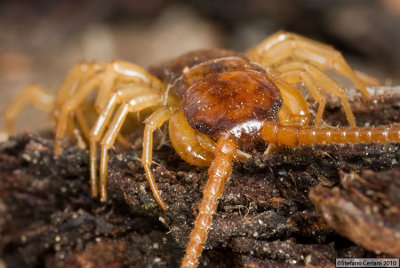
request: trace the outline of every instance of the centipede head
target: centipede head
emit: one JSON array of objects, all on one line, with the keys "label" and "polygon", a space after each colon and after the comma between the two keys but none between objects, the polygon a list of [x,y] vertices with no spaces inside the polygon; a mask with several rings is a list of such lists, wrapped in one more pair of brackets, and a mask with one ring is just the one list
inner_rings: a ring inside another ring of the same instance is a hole
[{"label": "centipede head", "polygon": [[277,115],[282,104],[282,100],[279,90],[273,82],[267,77],[266,73],[251,71],[233,71],[212,76],[200,82],[195,84],[187,90],[182,99],[182,105],[185,116],[192,128],[208,135],[215,139],[225,133],[235,138],[240,147],[250,147],[259,140],[259,132],[265,120],[276,122],[278,119]]}]

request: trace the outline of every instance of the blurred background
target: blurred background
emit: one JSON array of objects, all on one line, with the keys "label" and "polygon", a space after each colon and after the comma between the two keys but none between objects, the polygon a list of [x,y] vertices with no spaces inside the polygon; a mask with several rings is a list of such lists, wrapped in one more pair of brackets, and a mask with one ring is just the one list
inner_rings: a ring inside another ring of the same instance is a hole
[{"label": "blurred background", "polygon": [[[70,67],[79,60],[94,60],[109,61],[115,59],[130,61],[145,67],[197,48],[220,47],[243,51],[255,45],[274,32],[281,29],[295,32],[333,45],[344,54],[352,66],[381,79],[387,84],[400,83],[400,0],[281,0],[277,1],[259,0],[191,0],[187,1],[167,0],[148,0],[144,1],[120,0],[90,0],[86,1],[72,0],[35,0],[2,0],[0,4],[0,110],[4,109],[9,102],[29,83],[36,82],[51,90],[57,89]],[[32,108],[27,108],[17,122],[17,130],[28,129],[40,129],[50,125],[50,120],[46,115]],[[4,125],[1,119],[0,130]]]}]

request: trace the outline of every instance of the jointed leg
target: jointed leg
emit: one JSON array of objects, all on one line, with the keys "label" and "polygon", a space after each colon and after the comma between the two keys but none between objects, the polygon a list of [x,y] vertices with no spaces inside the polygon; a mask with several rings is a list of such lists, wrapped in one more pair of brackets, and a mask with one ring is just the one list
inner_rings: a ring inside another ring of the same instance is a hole
[{"label": "jointed leg", "polygon": [[36,107],[48,113],[53,109],[55,104],[53,95],[51,94],[42,87],[35,84],[33,84],[26,87],[21,93],[5,110],[3,115],[5,120],[8,134],[13,133],[15,120],[25,106],[30,103]]},{"label": "jointed leg", "polygon": [[129,83],[142,84],[147,86],[156,93],[160,93],[165,90],[165,86],[155,77],[142,68],[134,64],[128,62],[120,61],[113,61],[108,65],[106,69],[100,85],[98,94],[95,101],[95,107],[99,112],[103,110],[107,103],[109,98],[112,94],[113,88],[117,85],[117,80],[121,80],[125,83]]},{"label": "jointed leg", "polygon": [[[100,177],[100,195],[101,201],[106,201],[107,197],[106,187],[106,183],[108,157],[108,150],[112,147],[128,113],[129,112],[135,112],[140,111],[148,107],[157,106],[161,104],[161,96],[153,93],[148,93],[150,94],[140,96],[133,99],[128,100],[120,106],[113,119],[108,129],[101,142],[101,153],[99,177]],[[95,176],[93,181],[92,179],[92,193],[95,197],[98,191],[93,191],[97,183]],[[90,160],[90,161],[96,163],[96,158]],[[97,170],[93,170],[90,174],[94,174]],[[91,157],[96,155],[91,153]],[[94,166],[95,169],[95,163]]]},{"label": "jointed leg", "polygon": [[199,166],[209,166],[214,158],[213,152],[203,148],[196,137],[196,132],[189,124],[186,119],[182,110],[177,110],[170,119],[169,124],[169,134],[171,143],[176,151],[182,159],[191,164]]},{"label": "jointed leg", "polygon": [[[70,120],[67,120],[67,118],[78,111],[84,103],[85,99],[90,93],[99,83],[103,71],[105,67],[105,64],[97,62],[87,63],[79,63],[74,66],[68,74],[63,83],[57,92],[56,97],[56,104],[55,111],[57,116],[56,121],[56,131],[54,153],[58,155],[61,149],[61,140],[64,136]],[[78,115],[77,120],[81,127],[85,127],[88,125],[84,122],[82,114]],[[82,130],[86,136],[88,132],[83,129]]]},{"label": "jointed leg", "polygon": [[348,121],[351,128],[352,127],[356,127],[356,122],[350,104],[346,95],[345,90],[341,85],[336,82],[331,78],[316,68],[310,68],[310,73],[315,80],[319,82],[321,84],[322,88],[330,92],[334,95],[340,98],[343,107]]},{"label": "jointed leg", "polygon": [[105,130],[108,125],[115,108],[119,104],[140,98],[141,95],[145,97],[148,93],[153,94],[148,87],[138,86],[131,86],[124,88],[117,92],[113,93],[106,106],[99,116],[96,122],[92,128],[90,132],[89,144],[90,150],[90,176],[92,196],[96,198],[98,190],[97,175],[97,165],[96,161],[97,157],[97,143],[101,138]]},{"label": "jointed leg", "polygon": [[89,139],[90,133],[90,129],[86,119],[83,113],[83,109],[79,108],[77,108],[75,113],[77,122],[81,131],[82,131],[84,137],[86,141],[86,143]]},{"label": "jointed leg", "polygon": [[[99,63],[83,64],[79,64],[73,68],[62,86],[58,95],[60,114],[57,125],[55,153],[58,154],[60,151],[60,140],[64,135],[66,126],[66,122],[65,118],[82,103],[87,96],[95,87],[99,87],[95,104],[97,111],[101,112],[111,96],[117,81],[121,82],[123,80],[125,84],[134,82],[143,84],[151,90],[158,91],[162,91],[164,87],[159,80],[140,67],[130,63],[119,61],[115,61],[107,65]],[[125,140],[119,135],[118,140],[126,144]]]},{"label": "jointed leg", "polygon": [[299,62],[292,62],[282,66],[282,68],[277,70],[281,73],[280,78],[285,81],[289,83],[299,83],[300,81],[304,81],[308,89],[314,98],[319,104],[317,113],[315,117],[314,124],[315,126],[319,126],[322,120],[322,116],[325,108],[326,102],[326,97],[320,86],[308,72],[304,69],[306,65]]},{"label": "jointed leg", "polygon": [[278,115],[279,119],[282,124],[308,125],[310,115],[308,105],[305,99],[299,90],[294,86],[277,77],[271,77],[273,81],[278,87],[280,91],[283,101],[283,105]]},{"label": "jointed leg", "polygon": [[[214,140],[213,140],[207,135],[197,131],[196,130],[195,135],[197,141],[204,150],[214,153],[216,144]],[[237,150],[234,159],[237,161],[243,161],[248,160],[251,156],[247,153],[244,152],[240,150]]]},{"label": "jointed leg", "polygon": [[365,97],[369,99],[369,94],[365,87],[364,83],[357,76],[344,59],[340,52],[329,46],[295,34],[284,32],[279,32],[267,39],[263,43],[247,52],[247,55],[253,60],[264,64],[268,67],[272,67],[280,63],[285,59],[292,58],[309,62],[321,69],[332,69],[352,80],[354,84],[358,87]]},{"label": "jointed leg", "polygon": [[72,67],[72,68],[67,75],[62,84],[57,91],[56,95],[56,99],[58,108],[62,108],[61,107],[65,101],[66,102],[76,91],[79,91],[79,88],[88,80],[96,74],[104,70],[105,66],[105,63],[95,62],[90,63],[86,62],[81,62]]},{"label": "jointed leg", "polygon": [[153,136],[153,132],[161,127],[161,125],[171,117],[173,113],[172,109],[168,107],[162,107],[157,110],[151,114],[152,115],[145,120],[146,127],[145,125],[143,140],[143,145],[142,164],[145,170],[146,177],[148,181],[152,191],[154,197],[163,210],[168,209],[162,198],[157,187],[154,177],[151,170],[152,158]]},{"label": "jointed leg", "polygon": [[129,104],[127,103],[121,105],[116,114],[110,126],[109,130],[106,134],[101,143],[101,148],[102,148],[101,152],[100,167],[100,191],[101,201],[107,201],[107,193],[106,188],[107,182],[106,177],[108,166],[108,151],[112,146],[119,131],[129,111]]},{"label": "jointed leg", "polygon": [[62,105],[61,109],[60,114],[57,120],[57,125],[55,139],[55,143],[54,152],[57,156],[60,152],[61,148],[61,140],[64,136],[67,128],[67,124],[68,120],[67,119],[72,112],[81,104],[82,104],[84,100],[88,95],[99,83],[100,78],[98,74],[89,80],[85,82],[81,89],[77,91]]},{"label": "jointed leg", "polygon": [[316,101],[319,102],[319,105],[314,125],[319,125],[321,121],[326,102],[326,98],[322,90],[328,91],[341,99],[350,127],[355,127],[356,125],[355,119],[343,87],[327,75],[311,64],[300,62],[291,62],[281,66],[277,70],[281,73],[280,78],[293,83],[304,81]]}]

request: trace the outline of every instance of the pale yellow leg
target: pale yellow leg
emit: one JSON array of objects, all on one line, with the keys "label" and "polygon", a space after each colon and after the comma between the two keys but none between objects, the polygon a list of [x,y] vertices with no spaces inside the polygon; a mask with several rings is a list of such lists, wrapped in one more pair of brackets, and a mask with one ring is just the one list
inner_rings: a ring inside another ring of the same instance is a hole
[{"label": "pale yellow leg", "polygon": [[48,113],[53,109],[55,104],[53,95],[51,94],[42,87],[35,84],[33,84],[26,87],[21,93],[5,110],[3,114],[7,129],[8,134],[12,134],[14,130],[14,124],[17,117],[25,106],[30,103],[36,107]]},{"label": "pale yellow leg", "polygon": [[112,146],[119,131],[129,111],[129,105],[128,103],[122,104],[116,113],[108,131],[103,139],[101,143],[101,148],[102,148],[101,152],[100,165],[100,191],[101,201],[104,202],[107,200],[107,195],[106,186],[107,184],[106,175],[108,171],[108,151]]},{"label": "pale yellow leg", "polygon": [[115,78],[115,74],[113,71],[112,64],[108,64],[101,80],[98,92],[94,105],[97,111],[102,111],[108,100],[113,88]]},{"label": "pale yellow leg", "polygon": [[323,113],[325,109],[326,103],[326,97],[319,83],[315,81],[313,77],[305,69],[307,64],[300,62],[290,62],[279,67],[277,70],[281,73],[280,78],[284,80],[289,83],[298,83],[304,81],[308,89],[315,100],[319,104],[318,108],[317,113],[314,120],[314,126],[320,126],[322,119]]},{"label": "pale yellow leg", "polygon": [[356,127],[356,121],[349,102],[347,97],[345,91],[344,87],[339,84],[327,75],[320,71],[319,69],[309,66],[309,72],[315,80],[319,82],[322,86],[322,88],[328,91],[334,95],[340,98],[343,107],[348,121],[351,128],[352,127]]},{"label": "pale yellow leg", "polygon": [[[70,123],[74,121],[72,116],[69,120],[65,118],[76,114],[78,123],[86,139],[88,138],[88,125],[83,115],[81,106],[87,106],[87,104],[83,105],[85,97],[89,94],[92,89],[87,87],[89,81],[97,76],[100,77],[101,73],[104,68],[104,64],[97,62],[88,63],[84,62],[75,65],[69,72],[64,81],[57,91],[56,96],[56,105],[53,112],[56,118],[56,130],[55,153],[59,154],[61,147],[60,139],[64,137],[66,131],[69,133],[73,131],[74,127]],[[79,99],[74,106],[73,113],[65,115],[65,109],[70,103],[75,101],[74,97]],[[60,132],[60,128],[64,128],[64,132]],[[82,93],[87,94],[81,98]],[[62,133],[61,136],[57,136],[57,130],[59,135]]]},{"label": "pale yellow leg", "polygon": [[148,86],[153,91],[157,93],[161,93],[165,90],[165,86],[154,76],[141,67],[131,63],[122,61],[112,61],[107,67],[105,73],[101,82],[98,94],[95,101],[95,106],[98,111],[102,111],[107,103],[109,98],[112,93],[113,89],[116,85],[116,80],[121,80],[125,83],[135,83],[133,84],[141,83]]},{"label": "pale yellow leg", "polygon": [[[83,134],[86,142],[89,142],[90,140],[90,132],[91,130],[87,121],[83,113],[84,108],[77,108],[75,112],[75,114],[79,127]],[[127,148],[130,144],[131,143],[122,136],[124,135],[118,134],[117,137],[117,141],[122,145]],[[89,105],[91,104],[87,104],[86,106]]]},{"label": "pale yellow leg", "polygon": [[214,157],[213,153],[203,148],[200,144],[196,137],[196,132],[189,124],[186,119],[184,115],[183,110],[179,109],[174,113],[170,119],[169,124],[169,134],[171,143],[176,151],[182,159],[191,164],[199,166],[206,166],[210,165]]},{"label": "pale yellow leg", "polygon": [[103,202],[107,200],[107,194],[106,189],[107,183],[108,155],[108,150],[112,147],[128,113],[129,112],[136,112],[152,106],[157,106],[161,104],[161,96],[158,94],[150,93],[150,94],[141,96],[131,100],[127,103],[122,104],[116,113],[108,129],[101,142],[101,153],[99,177],[100,177],[100,198]]},{"label": "pale yellow leg", "polygon": [[[90,70],[94,70],[94,67],[89,68],[88,64],[84,63],[79,63],[73,67],[69,73],[61,86],[57,92],[55,97],[50,94],[42,87],[34,84],[29,86],[24,89],[20,95],[7,109],[5,115],[5,119],[8,126],[9,131],[12,131],[13,125],[16,117],[22,109],[26,104],[31,103],[37,107],[47,112],[52,111],[56,105],[60,106],[64,102],[65,102],[74,90],[76,89],[83,74],[85,74]],[[93,71],[89,71],[92,73],[93,75]]]},{"label": "pale yellow leg", "polygon": [[[157,86],[156,91],[163,91],[163,86],[160,81],[143,69],[131,63],[119,61],[115,61],[107,65],[98,62],[90,63],[82,63],[78,64],[72,69],[58,92],[57,100],[60,112],[57,124],[55,152],[58,155],[60,151],[60,140],[64,135],[67,124],[66,118],[72,110],[76,109],[91,91],[99,84],[95,105],[98,112],[102,111],[110,98],[117,79],[119,82],[122,78],[126,84],[136,82],[146,83],[148,88],[153,90],[152,86]],[[118,135],[118,140],[125,145],[130,144],[120,135]],[[94,79],[93,75],[97,76],[96,81],[91,89],[87,85]],[[78,117],[78,120],[83,119]]]},{"label": "pale yellow leg", "polygon": [[326,98],[322,91],[323,90],[327,91],[340,98],[344,109],[346,114],[347,119],[351,127],[356,127],[355,117],[354,116],[349,103],[347,97],[345,93],[345,89],[326,74],[311,64],[303,62],[290,62],[290,63],[283,65],[279,68],[277,70],[282,73],[280,78],[296,83],[302,81],[304,81],[314,98],[319,104],[317,114],[315,120],[315,125],[319,125],[321,121],[326,102]]},{"label": "pale yellow leg", "polygon": [[[314,80],[314,79],[309,73],[305,72],[301,72],[300,74],[301,78],[305,83],[310,92],[313,97],[319,104],[317,112],[315,116],[314,122],[314,126],[320,126],[322,121],[322,117],[325,110],[326,102],[326,96],[323,91],[323,90],[317,81]],[[348,122],[351,124],[351,121]],[[349,117],[348,118],[350,121]]]},{"label": "pale yellow leg", "polygon": [[58,89],[56,95],[57,102],[61,105],[71,94],[73,92],[74,92],[78,85],[84,72],[86,72],[88,68],[88,63],[83,62],[75,65],[74,65],[68,73],[60,87]]},{"label": "pale yellow leg", "polygon": [[267,66],[272,66],[278,64],[288,58],[292,58],[309,62],[321,69],[332,69],[341,74],[349,78],[360,90],[367,99],[369,99],[369,94],[365,87],[364,83],[361,81],[347,63],[340,52],[336,50],[332,47],[295,34],[284,32],[278,32],[278,33],[267,39],[257,47],[248,51],[247,54],[252,60],[258,61]]},{"label": "pale yellow leg", "polygon": [[90,129],[88,124],[83,114],[83,112],[81,108],[78,108],[75,113],[76,115],[76,117],[79,127],[81,130],[84,136],[86,141],[90,140],[89,139],[90,133]]},{"label": "pale yellow leg", "polygon": [[[195,135],[196,139],[202,148],[211,153],[213,153],[215,150],[215,146],[216,144],[214,140],[213,140],[207,135],[197,131],[196,130]],[[237,161],[245,161],[247,160],[252,156],[240,150],[237,150],[234,159]]]},{"label": "pale yellow leg", "polygon": [[333,48],[332,47],[326,44],[295,34],[290,32],[283,31],[279,31],[267,37],[263,42],[262,42],[248,51],[247,54],[254,56],[258,56],[262,54],[265,50],[269,50],[273,47],[279,44],[283,41],[290,39],[293,40],[294,38],[306,40],[311,43],[317,46],[323,47],[327,49]]},{"label": "pale yellow leg", "polygon": [[271,77],[271,78],[280,90],[281,95],[283,100],[283,105],[287,111],[281,109],[282,112],[288,112],[287,116],[282,116],[281,112],[278,114],[281,124],[288,125],[292,124],[301,125],[308,125],[310,114],[308,104],[304,97],[301,93],[296,87],[277,77]]},{"label": "pale yellow leg", "polygon": [[98,192],[97,173],[97,143],[101,138],[108,124],[114,110],[117,105],[125,101],[134,100],[140,96],[144,96],[151,92],[148,87],[138,86],[131,85],[124,88],[117,92],[113,93],[107,104],[103,110],[98,117],[97,121],[92,128],[90,132],[89,144],[90,152],[90,176],[92,196],[96,197]]},{"label": "pale yellow leg", "polygon": [[77,64],[70,70],[59,89],[57,90],[56,97],[58,107],[61,108],[64,102],[68,100],[70,97],[74,95],[77,90],[78,92],[80,87],[95,74],[101,72],[104,68],[104,63],[95,62],[91,63],[83,62]]},{"label": "pale yellow leg", "polygon": [[144,131],[143,141],[143,145],[142,164],[145,170],[146,177],[153,193],[153,195],[157,202],[164,211],[167,207],[161,196],[156,184],[153,174],[151,170],[152,158],[153,136],[153,132],[157,129],[159,129],[163,123],[169,119],[173,113],[173,109],[166,107],[162,107],[157,110],[150,115],[144,122],[146,125]]},{"label": "pale yellow leg", "polygon": [[89,80],[85,82],[81,89],[79,90],[73,95],[62,105],[59,117],[57,121],[57,125],[55,139],[55,144],[54,151],[55,155],[59,155],[61,148],[61,139],[64,137],[67,126],[68,118],[71,112],[73,112],[84,100],[88,95],[99,83],[100,78],[98,74]]},{"label": "pale yellow leg", "polygon": [[[94,105],[97,111],[100,113],[104,110],[113,93],[122,89],[119,87],[126,87],[130,83],[135,85],[131,90],[135,94],[135,88],[146,87],[151,91],[152,90],[159,92],[164,91],[164,85],[155,77],[142,68],[132,63],[121,61],[114,61],[107,65],[99,86],[99,88]],[[125,146],[129,146],[129,143],[120,133],[117,137],[118,142]],[[122,79],[124,83],[120,83]]]}]

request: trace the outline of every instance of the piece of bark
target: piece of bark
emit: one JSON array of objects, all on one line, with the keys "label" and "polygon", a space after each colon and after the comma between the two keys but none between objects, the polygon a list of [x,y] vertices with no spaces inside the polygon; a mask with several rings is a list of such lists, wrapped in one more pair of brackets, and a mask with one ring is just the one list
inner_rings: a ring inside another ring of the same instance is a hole
[{"label": "piece of bark", "polygon": [[[170,208],[163,212],[154,201],[141,166],[141,149],[129,148],[110,152],[108,184],[109,201],[104,204],[90,198],[89,181],[88,152],[65,142],[61,156],[55,157],[52,152],[53,142],[51,138],[26,133],[14,137],[0,145],[0,256],[9,267],[66,266],[103,266],[121,267],[130,266],[177,267],[183,255],[201,197],[201,191],[207,179],[207,168],[194,167],[180,159],[171,146],[165,145],[154,151],[153,171],[163,198]],[[330,187],[340,182],[340,170],[357,173],[368,168],[375,171],[400,168],[400,143],[387,144],[327,145],[293,148],[280,147],[271,155],[264,155],[262,151],[254,152],[247,162],[235,164],[231,177],[220,200],[201,260],[199,265],[224,267],[253,265],[268,266],[310,265],[321,266],[333,266],[335,257],[365,257],[390,256],[371,252],[338,235],[325,221],[323,214],[315,210],[308,196],[310,188],[319,185]],[[367,105],[357,92],[350,97],[359,125],[369,122],[373,124],[392,122],[399,117],[400,88],[386,88],[376,97]],[[331,98],[324,118],[329,122],[345,122],[337,99]],[[373,111],[369,114],[364,111],[365,104]]]},{"label": "piece of bark", "polygon": [[341,183],[342,189],[338,187],[331,189],[326,188],[321,185],[317,186],[311,190],[310,197],[318,209],[322,211],[325,219],[329,225],[341,234],[367,249],[372,251],[385,252],[395,256],[400,256],[400,201],[398,193],[400,192],[400,168],[379,172],[373,172],[369,170],[364,171],[359,175],[352,173],[341,173]]}]

